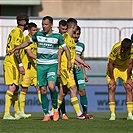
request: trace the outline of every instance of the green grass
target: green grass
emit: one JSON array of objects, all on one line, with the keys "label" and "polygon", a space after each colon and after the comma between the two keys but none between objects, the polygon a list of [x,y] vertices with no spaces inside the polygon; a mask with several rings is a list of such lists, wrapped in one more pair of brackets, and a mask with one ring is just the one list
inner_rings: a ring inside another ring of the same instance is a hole
[{"label": "green grass", "polygon": [[133,133],[133,121],[129,120],[128,121],[126,120],[127,114],[125,113],[117,113],[117,119],[114,121],[110,121],[108,120],[109,116],[109,113],[90,113],[94,115],[94,120],[76,120],[75,118],[75,114],[73,113],[68,113],[68,115],[70,119],[68,120],[63,120],[61,119],[57,122],[50,121],[46,122],[42,122],[43,114],[41,113],[32,113],[32,117],[28,119],[14,120],[11,121],[2,119],[2,113],[0,113],[0,133],[42,133]]}]

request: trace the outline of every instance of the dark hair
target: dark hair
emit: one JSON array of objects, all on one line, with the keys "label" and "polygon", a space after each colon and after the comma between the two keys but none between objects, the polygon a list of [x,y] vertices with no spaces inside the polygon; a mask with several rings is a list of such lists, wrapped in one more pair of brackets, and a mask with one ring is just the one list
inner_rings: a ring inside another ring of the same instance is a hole
[{"label": "dark hair", "polygon": [[29,16],[25,13],[21,13],[19,14],[18,14],[16,18],[17,20],[17,24],[19,24],[19,21],[24,20],[26,20],[27,24],[29,20]]},{"label": "dark hair", "polygon": [[78,26],[77,25],[76,31],[78,31],[78,29],[81,33],[81,28]]},{"label": "dark hair", "polygon": [[37,27],[37,25],[35,23],[31,22],[28,24],[28,29],[31,29],[33,27]]},{"label": "dark hair", "polygon": [[77,20],[73,18],[69,18],[67,21],[67,27],[69,28],[73,27],[72,26],[77,24]]},{"label": "dark hair", "polygon": [[44,20],[48,19],[51,24],[53,24],[53,18],[50,16],[45,16],[45,18],[44,16],[42,20]]},{"label": "dark hair", "polygon": [[67,21],[65,20],[60,20],[59,22],[59,26],[62,25],[62,26],[66,26],[67,25]]},{"label": "dark hair", "polygon": [[125,49],[123,50],[126,50],[131,49],[131,45],[132,43],[130,39],[128,38],[124,38],[122,42],[121,43],[121,47]]}]

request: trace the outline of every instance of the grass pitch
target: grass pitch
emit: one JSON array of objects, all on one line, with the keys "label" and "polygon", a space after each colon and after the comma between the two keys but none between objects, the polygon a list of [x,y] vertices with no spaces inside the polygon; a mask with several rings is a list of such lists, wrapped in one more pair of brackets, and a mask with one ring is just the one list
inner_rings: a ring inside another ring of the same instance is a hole
[{"label": "grass pitch", "polygon": [[110,121],[108,120],[110,115],[109,113],[91,113],[89,114],[93,114],[94,118],[93,120],[76,120],[75,115],[75,113],[68,113],[68,115],[70,119],[69,120],[65,120],[59,119],[59,121],[55,122],[51,120],[52,121],[44,122],[40,121],[43,119],[43,113],[31,113],[32,115],[32,117],[28,119],[12,120],[4,120],[2,119],[3,115],[4,114],[0,113],[0,133],[133,133],[133,121],[129,120],[126,120],[127,114],[125,113],[117,113],[117,119],[114,121]]}]

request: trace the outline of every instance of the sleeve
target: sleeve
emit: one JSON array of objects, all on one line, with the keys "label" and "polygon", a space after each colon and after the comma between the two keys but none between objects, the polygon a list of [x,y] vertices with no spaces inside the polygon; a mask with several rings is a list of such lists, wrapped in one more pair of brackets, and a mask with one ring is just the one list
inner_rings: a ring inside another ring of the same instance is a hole
[{"label": "sleeve", "polygon": [[83,50],[81,56],[85,57],[84,56],[85,46],[83,42]]},{"label": "sleeve", "polygon": [[64,38],[60,33],[59,35],[59,45],[62,47],[66,46],[66,44],[64,40]]},{"label": "sleeve", "polygon": [[17,31],[13,34],[14,36],[13,35],[14,41],[15,46],[16,45],[20,45],[23,41],[24,43],[24,35],[22,31],[20,30],[15,30]]},{"label": "sleeve", "polygon": [[108,57],[109,59],[116,60],[117,51],[116,51],[114,47],[113,47]]},{"label": "sleeve", "polygon": [[32,37],[31,39],[30,37],[30,41],[33,42],[37,42],[37,31]]}]

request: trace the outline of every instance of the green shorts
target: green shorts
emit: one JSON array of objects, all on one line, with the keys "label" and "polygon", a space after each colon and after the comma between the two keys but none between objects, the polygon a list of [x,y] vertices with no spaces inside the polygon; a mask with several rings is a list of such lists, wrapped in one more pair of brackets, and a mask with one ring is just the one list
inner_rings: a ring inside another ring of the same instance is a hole
[{"label": "green shorts", "polygon": [[49,65],[45,64],[37,64],[37,85],[40,86],[47,86],[49,81],[53,81],[56,82],[57,80],[57,72],[58,64],[49,64],[51,65],[47,64]]},{"label": "green shorts", "polygon": [[74,68],[74,76],[75,80],[78,90],[86,89],[85,88],[85,81],[83,71],[82,69],[78,70],[77,68]]}]

